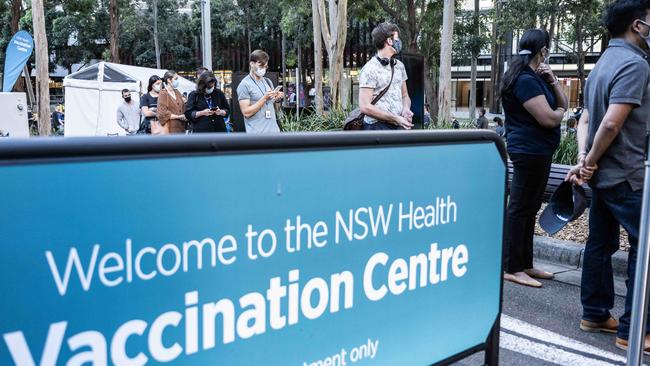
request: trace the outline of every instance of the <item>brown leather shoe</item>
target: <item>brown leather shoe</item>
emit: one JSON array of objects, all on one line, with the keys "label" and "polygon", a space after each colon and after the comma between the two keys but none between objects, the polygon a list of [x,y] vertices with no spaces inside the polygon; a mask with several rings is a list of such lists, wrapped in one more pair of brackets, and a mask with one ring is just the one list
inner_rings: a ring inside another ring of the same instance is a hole
[{"label": "brown leather shoe", "polygon": [[511,282],[522,285],[531,287],[538,288],[542,287],[542,283],[532,278],[524,272],[517,272],[513,274],[509,273],[504,273],[504,279]]},{"label": "brown leather shoe", "polygon": [[580,329],[587,332],[595,332],[616,333],[618,326],[618,321],[611,316],[608,320],[601,322],[595,322],[584,320],[584,319],[580,321]]},{"label": "brown leather shoe", "polygon": [[554,274],[552,273],[537,269],[533,268],[529,269],[525,269],[524,272],[530,276],[530,277],[539,279],[550,280],[554,278]]},{"label": "brown leather shoe", "polygon": [[[627,351],[628,349],[628,340],[617,337],[616,336],[615,346],[620,349]],[[646,355],[650,355],[650,335],[645,335],[644,349],[643,353]]]}]

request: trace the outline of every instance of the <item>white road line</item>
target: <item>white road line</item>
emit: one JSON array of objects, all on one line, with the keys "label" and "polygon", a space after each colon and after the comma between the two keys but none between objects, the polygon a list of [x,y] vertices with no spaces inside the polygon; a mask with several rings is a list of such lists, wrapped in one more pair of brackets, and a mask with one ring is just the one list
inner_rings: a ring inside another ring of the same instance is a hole
[{"label": "white road line", "polygon": [[[617,354],[610,352],[601,349],[556,333],[503,314],[501,318],[501,328],[532,338],[566,348],[592,355],[618,362],[626,363],[626,358]],[[612,336],[612,342],[615,340]]]},{"label": "white road line", "polygon": [[615,366],[621,364],[614,364],[600,360],[587,357],[573,353],[551,346],[531,341],[528,339],[520,337],[507,333],[500,332],[500,347],[506,349],[516,352],[538,359],[559,365],[566,366]]}]

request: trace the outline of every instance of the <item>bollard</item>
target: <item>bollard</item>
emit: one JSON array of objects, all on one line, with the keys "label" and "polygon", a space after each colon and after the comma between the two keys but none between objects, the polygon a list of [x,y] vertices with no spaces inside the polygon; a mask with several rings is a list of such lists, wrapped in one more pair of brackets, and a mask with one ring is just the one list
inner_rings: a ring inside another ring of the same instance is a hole
[{"label": "bollard", "polygon": [[630,333],[628,343],[628,354],[627,365],[638,366],[642,364],[643,358],[644,339],[645,339],[648,304],[648,285],[650,281],[650,273],[648,263],[650,256],[649,232],[650,228],[648,210],[650,210],[650,163],[647,152],[648,141],[646,141],[646,151],[645,172],[641,213],[640,229],[634,287],[634,293],[633,297]]}]

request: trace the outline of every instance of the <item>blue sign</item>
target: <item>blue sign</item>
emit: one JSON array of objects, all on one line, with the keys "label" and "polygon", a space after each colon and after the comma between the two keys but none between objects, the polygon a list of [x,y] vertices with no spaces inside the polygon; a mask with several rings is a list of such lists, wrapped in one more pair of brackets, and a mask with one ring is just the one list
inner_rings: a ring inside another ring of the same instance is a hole
[{"label": "blue sign", "polygon": [[32,37],[27,31],[19,31],[13,36],[8,45],[6,51],[3,82],[3,92],[11,92],[16,81],[20,75],[26,63],[30,58],[33,51],[34,45]]},{"label": "blue sign", "polygon": [[0,365],[18,365],[146,365],[430,365],[484,343],[500,312],[501,260],[505,171],[503,161],[493,143],[476,142],[442,145],[254,152],[234,154],[0,165],[0,188],[3,208],[0,212],[0,315]]}]

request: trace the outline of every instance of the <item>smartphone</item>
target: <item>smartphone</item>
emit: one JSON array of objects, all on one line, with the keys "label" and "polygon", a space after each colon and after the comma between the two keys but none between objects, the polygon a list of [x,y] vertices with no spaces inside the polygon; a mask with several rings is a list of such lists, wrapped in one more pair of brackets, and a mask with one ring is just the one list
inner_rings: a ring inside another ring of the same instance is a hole
[{"label": "smartphone", "polygon": [[282,86],[277,86],[274,91],[275,93],[276,91],[276,93],[281,91],[282,90]]},{"label": "smartphone", "polygon": [[214,107],[209,110],[213,111],[217,111],[221,108],[217,107]]}]

